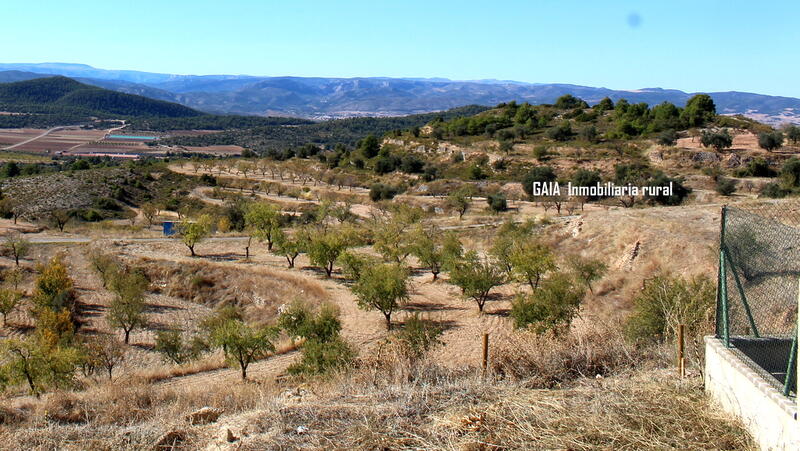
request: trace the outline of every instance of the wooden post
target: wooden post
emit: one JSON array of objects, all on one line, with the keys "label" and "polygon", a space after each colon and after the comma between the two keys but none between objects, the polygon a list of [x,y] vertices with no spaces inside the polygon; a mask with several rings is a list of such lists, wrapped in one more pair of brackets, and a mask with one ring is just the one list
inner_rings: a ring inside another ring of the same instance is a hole
[{"label": "wooden post", "polygon": [[679,323],[677,330],[677,362],[678,374],[681,379],[685,376],[685,368],[684,345],[684,325]]},{"label": "wooden post", "polygon": [[488,355],[489,337],[489,333],[484,333],[482,343],[482,369],[485,374],[488,368]]}]

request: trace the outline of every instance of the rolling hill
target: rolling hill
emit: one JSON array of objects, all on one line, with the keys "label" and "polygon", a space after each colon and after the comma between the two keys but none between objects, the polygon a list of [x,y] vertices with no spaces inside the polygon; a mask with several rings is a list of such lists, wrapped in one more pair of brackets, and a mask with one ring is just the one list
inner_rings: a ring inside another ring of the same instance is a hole
[{"label": "rolling hill", "polygon": [[7,111],[33,112],[42,113],[52,112],[81,114],[102,117],[120,116],[131,117],[190,117],[204,114],[185,106],[140,96],[100,88],[84,84],[66,77],[58,76],[0,84],[0,108]]}]

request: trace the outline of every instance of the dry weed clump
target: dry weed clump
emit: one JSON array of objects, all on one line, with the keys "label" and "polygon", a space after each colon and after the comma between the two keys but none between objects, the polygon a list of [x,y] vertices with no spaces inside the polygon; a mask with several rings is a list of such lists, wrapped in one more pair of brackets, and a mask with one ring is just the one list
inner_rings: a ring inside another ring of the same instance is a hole
[{"label": "dry weed clump", "polygon": [[587,326],[573,329],[562,335],[556,335],[552,333],[538,334],[531,332],[519,332],[501,338],[493,347],[491,365],[494,372],[499,376],[525,381],[526,386],[538,388],[552,388],[581,377],[591,377],[604,376],[632,369],[644,360],[644,356],[625,341],[621,333],[593,326]]}]

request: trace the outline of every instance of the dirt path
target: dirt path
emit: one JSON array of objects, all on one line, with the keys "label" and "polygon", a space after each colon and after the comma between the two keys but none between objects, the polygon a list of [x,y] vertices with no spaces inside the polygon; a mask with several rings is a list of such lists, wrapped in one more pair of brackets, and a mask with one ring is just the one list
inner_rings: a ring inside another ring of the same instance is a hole
[{"label": "dirt path", "polygon": [[70,127],[60,126],[58,127],[54,127],[47,130],[39,135],[36,136],[23,141],[4,148],[3,150],[11,150],[42,138],[55,131],[66,129]]}]

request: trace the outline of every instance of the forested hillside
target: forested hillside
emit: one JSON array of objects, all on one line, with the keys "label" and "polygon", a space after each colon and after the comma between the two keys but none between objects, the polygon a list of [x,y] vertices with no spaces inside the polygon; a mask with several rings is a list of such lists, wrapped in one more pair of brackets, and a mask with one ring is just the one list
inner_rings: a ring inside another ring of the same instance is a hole
[{"label": "forested hillside", "polygon": [[190,137],[177,137],[159,142],[164,144],[191,146],[222,145],[238,145],[262,152],[272,149],[280,149],[308,144],[332,146],[336,144],[353,145],[359,140],[368,135],[381,135],[392,130],[420,127],[434,120],[450,120],[461,117],[467,117],[489,109],[483,106],[471,105],[440,112],[397,117],[381,117],[353,118],[310,123],[293,127],[278,125],[255,127],[250,129]]},{"label": "forested hillside", "polygon": [[51,77],[17,82],[0,84],[0,111],[25,113],[21,115],[3,116],[0,122],[3,127],[24,127],[54,125],[66,125],[85,122],[93,117],[102,118],[155,117],[184,117],[199,116],[203,114],[190,108],[176,104],[89,86],[65,77]]}]

